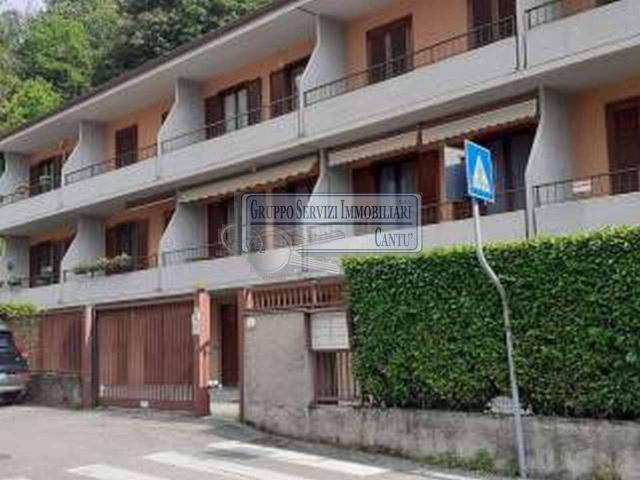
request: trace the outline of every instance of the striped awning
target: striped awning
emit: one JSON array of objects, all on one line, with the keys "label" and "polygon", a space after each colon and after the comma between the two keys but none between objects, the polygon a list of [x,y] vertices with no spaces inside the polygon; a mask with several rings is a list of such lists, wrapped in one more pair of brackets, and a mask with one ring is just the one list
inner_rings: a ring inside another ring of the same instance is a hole
[{"label": "striped awning", "polygon": [[398,153],[416,148],[418,143],[418,132],[415,130],[407,132],[378,140],[341,150],[339,150],[329,153],[328,162],[329,166],[335,166],[342,165],[361,160],[368,159]]},{"label": "striped awning", "polygon": [[422,143],[426,145],[451,139],[497,127],[521,121],[535,119],[538,113],[537,102],[536,98],[527,101],[507,106],[468,117],[424,129],[423,134]]},{"label": "striped awning", "polygon": [[253,189],[257,187],[263,186],[311,174],[317,166],[317,157],[313,156],[276,165],[258,170],[254,172],[247,173],[195,187],[180,193],[179,197],[179,201],[183,203],[192,202],[224,196]]}]

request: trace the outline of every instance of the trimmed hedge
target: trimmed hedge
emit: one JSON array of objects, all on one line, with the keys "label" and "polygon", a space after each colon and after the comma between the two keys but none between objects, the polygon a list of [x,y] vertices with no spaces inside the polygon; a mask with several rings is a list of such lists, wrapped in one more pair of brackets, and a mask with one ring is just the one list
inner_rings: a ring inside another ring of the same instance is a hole
[{"label": "trimmed hedge", "polygon": [[[627,419],[640,418],[640,228],[617,228],[567,237],[546,238],[529,242],[489,246],[486,250],[489,261],[505,284],[512,308],[517,370],[523,399],[536,414]],[[481,411],[498,395],[510,396],[501,306],[498,295],[479,267],[472,247],[436,250],[415,256],[355,257],[344,259],[344,265],[354,317],[354,370],[364,389],[379,406]]]}]

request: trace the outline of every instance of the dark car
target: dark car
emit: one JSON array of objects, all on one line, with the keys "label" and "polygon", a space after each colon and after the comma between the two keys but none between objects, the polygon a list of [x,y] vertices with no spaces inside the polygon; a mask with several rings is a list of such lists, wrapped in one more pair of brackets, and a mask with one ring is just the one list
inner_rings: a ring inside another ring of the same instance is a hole
[{"label": "dark car", "polygon": [[26,360],[16,347],[12,333],[0,320],[0,401],[3,403],[14,403],[21,399],[26,393],[30,375],[28,364]]}]

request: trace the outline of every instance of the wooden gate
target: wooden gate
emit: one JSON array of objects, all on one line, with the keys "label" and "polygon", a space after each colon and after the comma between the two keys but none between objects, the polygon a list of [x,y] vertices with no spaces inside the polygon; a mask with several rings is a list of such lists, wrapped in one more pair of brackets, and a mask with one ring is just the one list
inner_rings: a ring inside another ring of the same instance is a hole
[{"label": "wooden gate", "polygon": [[100,405],[128,407],[145,407],[165,409],[192,409],[194,397],[194,352],[191,328],[192,302],[181,302],[97,311],[97,348],[98,366],[97,371],[98,401]]}]

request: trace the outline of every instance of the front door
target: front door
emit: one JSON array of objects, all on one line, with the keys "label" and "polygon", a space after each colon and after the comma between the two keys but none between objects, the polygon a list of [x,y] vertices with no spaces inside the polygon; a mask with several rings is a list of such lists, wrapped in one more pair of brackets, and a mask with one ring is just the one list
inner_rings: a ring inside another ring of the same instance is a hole
[{"label": "front door", "polygon": [[239,383],[239,347],[238,324],[238,314],[237,307],[234,303],[233,305],[221,305],[222,341],[222,382],[223,386],[237,387]]}]

